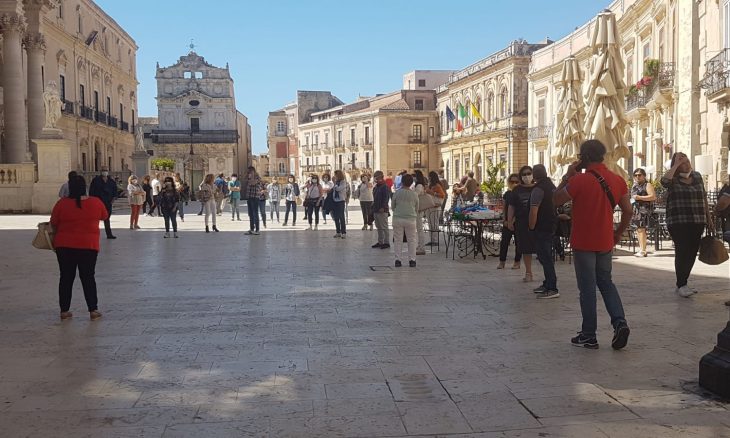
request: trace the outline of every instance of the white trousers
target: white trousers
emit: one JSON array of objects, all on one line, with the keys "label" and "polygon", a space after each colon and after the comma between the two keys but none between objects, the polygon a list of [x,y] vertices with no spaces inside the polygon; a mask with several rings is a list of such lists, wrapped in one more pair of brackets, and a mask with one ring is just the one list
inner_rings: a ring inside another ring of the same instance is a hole
[{"label": "white trousers", "polygon": [[216,199],[211,199],[205,203],[204,202],[205,224],[206,228],[209,224],[209,217],[212,216],[212,225],[216,227],[217,205]]},{"label": "white trousers", "polygon": [[417,222],[416,220],[417,234],[418,241],[417,244],[417,251],[425,251],[426,236],[424,228],[424,218],[428,210],[424,210],[417,213]]},{"label": "white trousers", "polygon": [[403,236],[405,235],[407,240],[408,258],[414,261],[416,260],[416,248],[418,239],[418,235],[416,225],[416,220],[399,218],[393,218],[392,222],[393,226],[395,260],[400,260],[403,244]]}]

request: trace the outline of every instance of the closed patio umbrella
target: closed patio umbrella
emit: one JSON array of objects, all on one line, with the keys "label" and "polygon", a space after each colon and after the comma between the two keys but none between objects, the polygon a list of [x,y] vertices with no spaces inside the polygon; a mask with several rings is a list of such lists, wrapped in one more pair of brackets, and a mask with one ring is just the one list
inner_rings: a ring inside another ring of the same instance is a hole
[{"label": "closed patio umbrella", "polygon": [[600,140],[606,147],[607,151],[604,162],[608,168],[626,179],[628,174],[617,162],[623,158],[630,159],[630,152],[627,146],[624,133],[628,122],[625,115],[625,98],[626,86],[623,79],[625,69],[616,22],[615,15],[609,11],[604,11],[598,15],[591,42],[592,56],[588,76],[584,85],[584,97],[586,113],[583,129],[586,138]]},{"label": "closed patio umbrella", "polygon": [[580,145],[584,140],[583,126],[585,114],[580,88],[581,76],[580,67],[576,59],[571,56],[564,61],[560,81],[562,87],[560,92],[554,126],[554,153],[552,161],[556,164],[553,170],[553,177],[557,179],[564,175],[569,164],[576,160]]}]

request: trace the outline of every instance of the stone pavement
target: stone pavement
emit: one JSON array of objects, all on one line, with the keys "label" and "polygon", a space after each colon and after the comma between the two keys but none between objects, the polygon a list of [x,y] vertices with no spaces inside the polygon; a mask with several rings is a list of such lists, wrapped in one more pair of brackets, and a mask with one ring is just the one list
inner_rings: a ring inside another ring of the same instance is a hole
[{"label": "stone pavement", "polygon": [[0,435],[10,437],[319,437],[342,436],[577,437],[730,437],[730,405],[703,396],[696,383],[699,358],[711,349],[729,314],[722,303],[730,297],[729,267],[697,264],[691,282],[701,292],[688,300],[674,295],[671,250],[643,259],[619,254],[613,268],[633,332],[626,350],[612,351],[608,318],[599,302],[599,350],[578,349],[568,343],[581,323],[572,265],[558,262],[560,299],[536,300],[531,290],[537,283],[523,284],[520,271],[496,271],[496,259],[451,261],[442,252],[419,257],[417,268],[390,269],[393,253],[370,248],[376,232],[360,231],[359,212],[351,211],[353,223],[347,240],[334,240],[332,222],[318,232],[293,229],[273,226],[256,236],[243,236],[246,222],[231,222],[227,215],[220,218],[221,233],[204,234],[201,217],[188,215],[179,239],[162,239],[162,218],[141,218],[142,232],[126,230],[127,216],[114,216],[117,241],[103,240],[97,271],[103,320],[89,322],[78,281],[73,302],[74,320],[59,322],[57,303],[57,266],[53,254],[30,247],[38,216],[1,216],[0,229],[3,256],[0,260]]}]

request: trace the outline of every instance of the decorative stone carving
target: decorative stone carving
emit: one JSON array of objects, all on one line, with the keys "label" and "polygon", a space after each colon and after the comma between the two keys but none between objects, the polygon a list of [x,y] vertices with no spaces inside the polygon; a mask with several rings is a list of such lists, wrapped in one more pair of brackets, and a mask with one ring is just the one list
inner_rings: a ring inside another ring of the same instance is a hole
[{"label": "decorative stone carving", "polygon": [[63,49],[62,49],[57,52],[56,56],[59,66],[66,66],[68,62],[68,59]]},{"label": "decorative stone carving", "polygon": [[16,14],[10,14],[6,13],[1,15],[0,16],[0,33],[10,32],[14,31],[19,32],[24,32],[26,28],[26,24],[25,19],[23,16]]},{"label": "decorative stone carving", "polygon": [[104,84],[108,86],[110,86],[112,83],[112,79],[110,75],[109,74],[105,74],[104,77]]},{"label": "decorative stone carving", "polygon": [[79,56],[77,60],[77,67],[79,71],[85,71],[87,62],[86,61],[83,57]]},{"label": "decorative stone carving", "polygon": [[37,50],[46,51],[46,44],[44,36],[40,33],[27,33],[23,40],[23,43],[27,50]]},{"label": "decorative stone carving", "polygon": [[135,129],[135,150],[138,151],[145,151],[144,140],[144,135],[143,131],[142,126],[138,124]]},{"label": "decorative stone carving", "polygon": [[45,120],[44,129],[49,129],[53,130],[57,129],[57,123],[62,115],[63,103],[60,98],[56,83],[55,81],[49,81],[48,85],[43,94],[43,98],[45,111]]}]

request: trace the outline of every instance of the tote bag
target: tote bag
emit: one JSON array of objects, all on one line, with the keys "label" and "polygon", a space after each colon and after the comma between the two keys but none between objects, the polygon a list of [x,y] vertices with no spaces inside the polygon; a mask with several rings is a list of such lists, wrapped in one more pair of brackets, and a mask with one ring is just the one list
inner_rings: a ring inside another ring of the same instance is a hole
[{"label": "tote bag", "polygon": [[32,242],[33,247],[38,249],[49,250],[55,251],[53,244],[55,233],[52,226],[49,222],[42,222],[37,225],[38,229],[37,233]]},{"label": "tote bag", "polygon": [[723,242],[715,237],[709,230],[707,235],[700,240],[699,260],[704,263],[710,265],[718,265],[723,263],[729,259],[728,253]]}]

